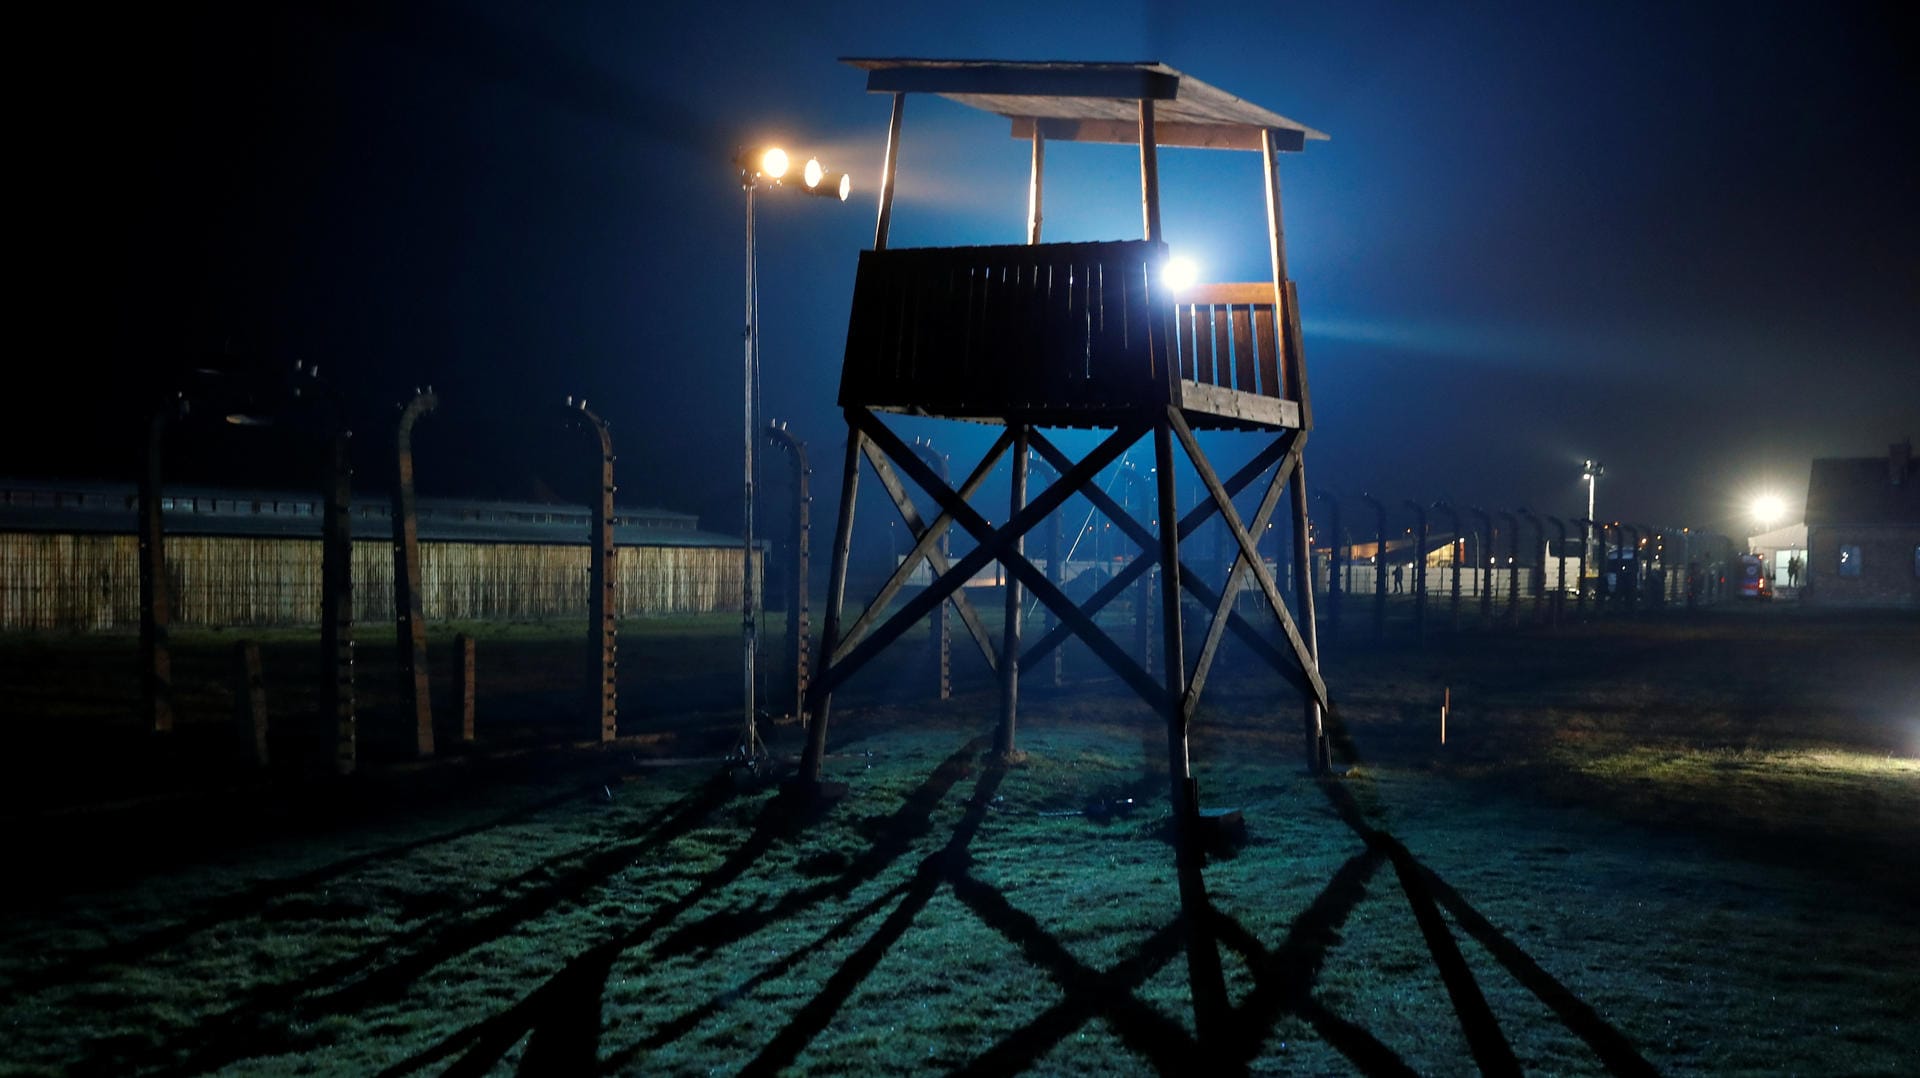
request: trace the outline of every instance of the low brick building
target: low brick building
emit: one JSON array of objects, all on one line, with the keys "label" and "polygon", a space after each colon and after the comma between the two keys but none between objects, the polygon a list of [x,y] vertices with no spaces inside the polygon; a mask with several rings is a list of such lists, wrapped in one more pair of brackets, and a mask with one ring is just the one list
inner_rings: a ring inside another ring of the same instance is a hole
[{"label": "low brick building", "polygon": [[1891,445],[1885,457],[1816,459],[1812,464],[1806,507],[1808,538],[1807,580],[1804,596],[1808,601],[1839,605],[1920,605],[1920,468],[1916,467],[1910,440]]}]

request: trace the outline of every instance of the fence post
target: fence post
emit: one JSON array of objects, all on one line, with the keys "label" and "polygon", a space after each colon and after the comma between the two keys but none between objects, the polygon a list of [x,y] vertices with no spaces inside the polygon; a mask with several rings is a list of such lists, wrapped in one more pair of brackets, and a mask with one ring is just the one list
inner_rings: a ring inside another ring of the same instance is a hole
[{"label": "fence post", "polygon": [[163,734],[173,728],[172,686],[169,641],[170,620],[169,583],[166,570],[162,505],[164,440],[168,428],[184,407],[184,396],[175,393],[150,416],[139,488],[139,575],[141,595],[141,620],[142,694],[147,728]]},{"label": "fence post", "polygon": [[474,638],[465,632],[456,635],[454,642],[455,654],[455,685],[456,707],[459,717],[461,741],[466,744],[472,744],[475,739],[476,685],[476,647]]},{"label": "fence post", "polygon": [[[566,399],[595,439],[599,450],[597,477],[597,498],[592,519],[590,547],[589,617],[587,652],[589,709],[595,714],[594,738],[603,743],[615,739],[617,720],[617,655],[616,618],[617,552],[614,534],[614,463],[609,424],[588,408],[586,400]],[[750,661],[745,675],[749,696],[747,737],[753,738],[751,692],[754,677]],[[746,589],[745,604],[754,603],[751,571],[747,572],[743,583]],[[751,550],[744,553],[751,566]]]},{"label": "fence post", "polygon": [[1565,599],[1565,571],[1567,531],[1565,522],[1555,516],[1546,516],[1544,519],[1556,528],[1559,554],[1556,558],[1556,587],[1548,607],[1549,624],[1557,626],[1562,619]]},{"label": "fence post", "polygon": [[1328,635],[1338,637],[1340,629],[1343,600],[1343,572],[1346,552],[1343,548],[1340,509],[1337,497],[1324,490],[1314,491],[1314,496],[1325,502],[1328,509],[1328,530],[1330,555],[1328,566],[1328,616],[1327,621]]},{"label": "fence post", "polygon": [[793,717],[803,718],[810,667],[810,614],[807,594],[810,571],[810,488],[811,470],[804,443],[788,431],[784,422],[770,424],[766,432],[769,442],[789,452],[793,501],[789,539],[793,554],[790,572],[786,616],[786,653],[792,665]]},{"label": "fence post", "polygon": [[326,669],[323,674],[322,707],[335,728],[335,771],[342,775],[352,774],[357,765],[357,725],[353,678],[353,618],[350,509],[351,503],[350,433],[340,425],[336,414],[334,428],[327,432],[328,462],[323,503],[321,646]]},{"label": "fence post", "polygon": [[1409,499],[1405,504],[1414,512],[1416,520],[1416,535],[1413,554],[1414,596],[1414,633],[1416,642],[1424,643],[1425,634],[1426,596],[1426,550],[1429,538],[1428,520],[1425,507]]},{"label": "fence post", "polygon": [[1373,634],[1376,641],[1384,639],[1385,629],[1386,580],[1388,571],[1386,546],[1387,538],[1387,516],[1384,504],[1363,491],[1358,498],[1374,507],[1376,522],[1376,546],[1373,615]]},{"label": "fence post", "polygon": [[396,470],[392,501],[392,519],[397,653],[402,697],[413,715],[415,756],[424,758],[434,755],[434,734],[428,671],[426,631],[421,592],[421,571],[414,480],[414,462],[411,439],[413,425],[420,416],[437,409],[437,398],[429,387],[401,409],[396,429]]},{"label": "fence post", "polygon": [[263,769],[269,762],[268,722],[259,648],[254,641],[239,641],[234,648],[234,721],[237,741],[249,750],[251,763]]},{"label": "fence post", "polygon": [[1480,526],[1480,541],[1475,563],[1477,587],[1480,604],[1483,627],[1490,627],[1493,619],[1492,601],[1493,551],[1494,546],[1491,514],[1479,507],[1468,507],[1468,512],[1479,520]]},{"label": "fence post", "polygon": [[1509,540],[1508,593],[1504,621],[1517,627],[1519,623],[1519,589],[1518,585],[1520,528],[1517,516],[1510,512],[1502,512],[1498,514],[1510,527]]}]

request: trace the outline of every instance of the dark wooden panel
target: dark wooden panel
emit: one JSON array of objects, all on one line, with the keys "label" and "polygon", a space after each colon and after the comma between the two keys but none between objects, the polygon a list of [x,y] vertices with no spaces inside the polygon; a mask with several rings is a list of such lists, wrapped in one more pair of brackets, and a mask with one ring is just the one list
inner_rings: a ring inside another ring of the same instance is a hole
[{"label": "dark wooden panel", "polygon": [[1228,388],[1232,387],[1232,346],[1230,312],[1228,307],[1220,305],[1211,306],[1211,331],[1213,335],[1213,350],[1215,365],[1210,375],[1200,381]]},{"label": "dark wooden panel", "polygon": [[1268,306],[1253,306],[1253,333],[1257,355],[1259,379],[1258,393],[1266,396],[1279,397],[1278,344],[1273,307]]},{"label": "dark wooden panel", "polygon": [[1164,245],[1125,241],[1111,243],[869,251],[861,256],[843,369],[842,405],[982,418],[1002,418],[1018,412],[1145,406],[1166,400],[1167,372],[1159,367],[1176,356],[1171,299],[1157,295],[1146,273],[1164,254]]},{"label": "dark wooden panel", "polygon": [[1234,354],[1234,377],[1231,387],[1244,392],[1256,392],[1256,381],[1251,308],[1243,305],[1235,305],[1230,307]]}]

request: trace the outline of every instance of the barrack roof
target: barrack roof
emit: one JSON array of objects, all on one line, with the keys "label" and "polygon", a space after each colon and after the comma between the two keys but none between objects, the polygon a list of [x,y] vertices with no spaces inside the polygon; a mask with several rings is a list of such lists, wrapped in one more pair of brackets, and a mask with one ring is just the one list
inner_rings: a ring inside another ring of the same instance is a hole
[{"label": "barrack roof", "polygon": [[1298,151],[1306,140],[1326,140],[1328,135],[1153,61],[1107,62],[1025,61],[900,58],[843,58],[843,62],[868,72],[869,93],[930,93],[1013,120],[1013,137],[1028,138],[1036,132],[1050,140],[1130,143],[1138,141],[1139,101],[1153,100],[1156,145],[1259,150],[1262,131],[1278,132],[1278,149]]}]

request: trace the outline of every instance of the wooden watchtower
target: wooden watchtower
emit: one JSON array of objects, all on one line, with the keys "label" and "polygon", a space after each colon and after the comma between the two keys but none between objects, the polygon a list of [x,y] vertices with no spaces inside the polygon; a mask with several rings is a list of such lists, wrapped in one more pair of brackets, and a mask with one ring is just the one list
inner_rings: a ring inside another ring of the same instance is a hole
[{"label": "wooden watchtower", "polygon": [[[860,256],[839,395],[849,428],[822,646],[810,699],[810,723],[800,782],[817,784],[833,690],[941,602],[953,602],[997,669],[1003,698],[995,751],[1013,755],[1019,671],[1074,635],[1166,717],[1175,814],[1188,851],[1198,813],[1188,762],[1187,729],[1224,633],[1232,630],[1300,691],[1310,768],[1324,767],[1326,689],[1318,670],[1303,457],[1311,415],[1294,288],[1287,276],[1278,159],[1323,134],[1156,63],[1080,63],[856,58],[846,62],[868,72],[868,92],[892,94],[892,108],[874,246]],[[1025,245],[889,249],[888,236],[905,102],[915,93],[933,94],[1010,119],[1012,137],[1030,143],[1032,166]],[[1193,286],[1176,295],[1164,284],[1157,155],[1163,146],[1253,151],[1265,194],[1270,280]],[[1089,243],[1041,242],[1044,148],[1048,141],[1120,143],[1138,147],[1144,239]],[[1090,500],[1141,546],[1141,555],[1082,605],[1023,555],[1023,537],[1076,493]],[[916,546],[863,612],[848,622],[842,616],[857,486],[863,457],[906,519]],[[968,420],[1004,428],[983,458],[955,487],[942,479],[882,418],[886,413]],[[1161,575],[1162,676],[1157,678],[1095,623],[1094,613],[1157,565]],[[1092,480],[1132,445],[1151,436],[1156,467],[1157,521],[1135,519]],[[1182,563],[1181,542],[1218,514],[1239,548],[1223,587],[1215,588]],[[1008,617],[999,640],[991,643],[958,589],[994,560],[1006,568]],[[1291,607],[1254,545],[1289,494],[1294,591]],[[1222,479],[1194,436],[1209,429],[1250,432],[1265,439],[1245,467]],[[1013,496],[1006,523],[995,527],[968,502],[1002,457],[1010,457]],[[1018,610],[1028,590],[1059,619],[1056,628],[1023,648]],[[1175,492],[1175,443],[1189,459],[1208,495],[1183,517]],[[1276,647],[1235,609],[1234,597],[1245,587],[1258,591],[1284,642]],[[1077,462],[1061,452],[1042,432],[1049,427],[1111,432]],[[1188,663],[1182,591],[1213,611],[1195,662]],[[884,611],[922,561],[930,562],[934,582],[887,618]],[[949,563],[938,541],[955,524],[977,539],[974,551]],[[1029,450],[1048,463],[1057,480],[1028,496]],[[940,511],[924,522],[908,498],[902,476],[925,489]],[[1233,497],[1264,479],[1263,495],[1250,521],[1237,512]]]}]

